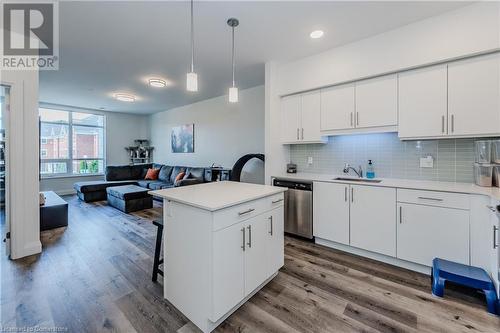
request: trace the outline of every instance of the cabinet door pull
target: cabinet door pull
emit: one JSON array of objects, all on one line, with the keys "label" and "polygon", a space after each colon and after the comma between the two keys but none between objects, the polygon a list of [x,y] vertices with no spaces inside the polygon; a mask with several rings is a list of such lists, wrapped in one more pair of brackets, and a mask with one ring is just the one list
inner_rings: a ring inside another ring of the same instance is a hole
[{"label": "cabinet door pull", "polygon": [[356,125],[359,126],[359,112],[356,112]]},{"label": "cabinet door pull", "polygon": [[441,202],[443,201],[443,199],[428,197],[419,197],[417,198],[423,200],[427,200]]},{"label": "cabinet door pull", "polygon": [[444,114],[441,118],[442,122],[441,120],[442,129],[442,133],[445,133],[445,118]]},{"label": "cabinet door pull", "polygon": [[493,226],[493,249],[496,249],[498,247],[497,240],[497,236],[496,236],[498,231],[498,227],[497,226]]},{"label": "cabinet door pull", "polygon": [[272,237],[273,235],[273,217],[271,216],[269,217],[270,223],[270,229],[269,233]]},{"label": "cabinet door pull", "polygon": [[451,131],[453,134],[454,130],[454,116],[452,113],[451,118]]},{"label": "cabinet door pull", "polygon": [[275,204],[283,201],[285,199],[282,198],[274,201],[272,201],[272,204]]},{"label": "cabinet door pull", "polygon": [[353,191],[353,187],[351,187],[351,202],[354,202],[354,198],[353,194],[354,192]]},{"label": "cabinet door pull", "polygon": [[347,196],[347,192],[348,190],[346,185],[345,189],[344,198],[346,203],[348,201]]},{"label": "cabinet door pull", "polygon": [[238,212],[239,217],[240,216],[253,212],[255,209],[252,208],[245,211],[241,212]]},{"label": "cabinet door pull", "polygon": [[301,137],[303,141],[304,139],[304,130],[302,127],[301,132]]},{"label": "cabinet door pull", "polygon": [[399,223],[402,224],[402,206],[399,206]]},{"label": "cabinet door pull", "polygon": [[351,127],[355,126],[353,124],[353,112],[351,112],[350,115],[350,123]]},{"label": "cabinet door pull", "polygon": [[242,245],[241,247],[244,252],[245,250],[245,229],[244,227],[241,229],[242,233]]},{"label": "cabinet door pull", "polygon": [[297,128],[297,140],[299,140],[299,128]]},{"label": "cabinet door pull", "polygon": [[251,225],[248,225],[247,230],[248,228],[248,236],[249,240],[247,244],[250,249],[252,244],[251,235]]}]

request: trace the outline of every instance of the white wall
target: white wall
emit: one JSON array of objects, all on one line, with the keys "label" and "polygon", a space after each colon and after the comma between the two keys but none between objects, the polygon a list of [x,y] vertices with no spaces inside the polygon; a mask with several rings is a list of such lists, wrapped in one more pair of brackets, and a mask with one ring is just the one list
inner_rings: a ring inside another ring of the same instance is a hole
[{"label": "white wall", "polygon": [[[239,102],[234,104],[229,103],[226,95],[193,104],[157,113],[150,117],[152,146],[154,144],[154,162],[174,165],[199,166],[209,166],[215,163],[231,168],[239,157],[248,153],[262,153],[264,149],[264,87],[260,86],[240,91]],[[194,123],[195,142],[194,153],[172,153],[170,135],[172,126]]]},{"label": "white wall", "polygon": [[280,118],[279,96],[377,75],[384,73],[393,72],[442,61],[500,49],[500,2],[485,2],[471,5],[437,16],[433,17],[375,36],[296,61],[285,63],[266,63],[266,82],[265,86],[266,96],[266,182],[271,176],[283,173],[289,157],[289,146],[285,146],[280,143]]},{"label": "white wall", "polygon": [[[149,139],[149,117],[146,115],[138,115],[114,112],[105,112],[97,110],[80,109],[71,107],[46,104],[41,102],[42,107],[61,109],[72,111],[87,112],[98,114],[106,115],[106,165],[118,165],[129,164],[128,154],[123,147],[134,145],[134,139]],[[65,194],[74,193],[73,184],[79,181],[102,180],[104,176],[76,176],[74,177],[48,178],[40,180],[40,190],[45,191],[52,190],[59,194]]]},{"label": "white wall", "polygon": [[7,140],[8,155],[7,160],[7,212],[11,231],[10,252],[11,258],[15,259],[41,252],[41,244],[39,234],[39,207],[38,158],[39,154],[38,147],[39,134],[38,127],[38,71],[21,70],[17,71],[6,70],[1,72],[0,83],[10,86],[10,111],[8,111]]}]

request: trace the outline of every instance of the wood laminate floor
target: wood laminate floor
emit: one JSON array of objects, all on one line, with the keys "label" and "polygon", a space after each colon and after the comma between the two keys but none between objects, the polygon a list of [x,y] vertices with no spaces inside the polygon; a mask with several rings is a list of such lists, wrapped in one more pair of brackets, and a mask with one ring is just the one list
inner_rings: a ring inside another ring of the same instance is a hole
[{"label": "wood laminate floor", "polygon": [[[156,229],[150,222],[161,215],[161,206],[156,202],[154,208],[130,215],[121,213],[102,202],[91,204],[81,202],[74,196],[64,197],[69,203],[69,227],[42,233],[43,254],[12,262],[3,255],[1,262],[1,329],[34,327],[45,328],[61,328],[68,332],[197,332],[184,316],[163,299],[161,277],[158,283],[151,282],[152,258]],[[286,238],[285,265],[273,280],[217,328],[216,332],[500,332],[500,318],[487,314],[481,294],[446,289],[444,299],[433,297],[430,292],[430,280],[427,276],[330,249],[292,238]]]}]

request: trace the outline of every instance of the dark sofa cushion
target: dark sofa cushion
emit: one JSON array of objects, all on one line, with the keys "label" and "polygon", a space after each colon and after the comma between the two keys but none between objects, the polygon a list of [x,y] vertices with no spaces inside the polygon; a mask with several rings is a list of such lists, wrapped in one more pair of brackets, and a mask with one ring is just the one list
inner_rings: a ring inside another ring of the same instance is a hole
[{"label": "dark sofa cushion", "polygon": [[170,183],[165,182],[161,181],[155,181],[148,184],[148,188],[152,190],[157,190],[162,189],[162,186],[168,186]]},{"label": "dark sofa cushion", "polygon": [[106,169],[106,180],[109,181],[113,181],[128,180],[132,179],[131,176],[131,167],[127,165],[125,166],[107,166]]},{"label": "dark sofa cushion", "polygon": [[151,196],[147,193],[149,190],[139,186],[135,185],[125,185],[123,186],[119,186],[109,187],[106,189],[108,196],[112,196],[124,200],[128,200],[144,198]]},{"label": "dark sofa cushion", "polygon": [[131,179],[144,179],[145,176],[148,169],[151,168],[151,164],[140,164],[136,165],[130,166],[131,169],[130,174]]},{"label": "dark sofa cushion", "polygon": [[170,178],[173,168],[172,166],[164,165],[163,165],[160,170],[160,172],[158,178],[160,180],[169,182],[170,180]]},{"label": "dark sofa cushion", "polygon": [[174,166],[170,177],[170,183],[175,183],[175,180],[177,176],[180,172],[185,172],[187,168],[183,166]]},{"label": "dark sofa cushion", "polygon": [[149,188],[149,184],[153,182],[157,182],[157,180],[138,180],[137,183],[139,186],[146,188]]},{"label": "dark sofa cushion", "polygon": [[74,187],[77,192],[86,193],[90,192],[105,191],[109,187],[113,186],[126,185],[134,185],[138,182],[134,180],[126,180],[124,181],[94,181],[78,182],[74,184]]}]

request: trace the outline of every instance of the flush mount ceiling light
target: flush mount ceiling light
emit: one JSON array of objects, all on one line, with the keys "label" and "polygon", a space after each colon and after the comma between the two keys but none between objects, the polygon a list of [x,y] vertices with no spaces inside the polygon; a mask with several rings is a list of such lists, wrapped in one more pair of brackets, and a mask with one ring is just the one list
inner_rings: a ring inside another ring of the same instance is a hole
[{"label": "flush mount ceiling light", "polygon": [[115,95],[114,93],[114,98],[120,101],[127,102],[135,102],[136,98],[136,96],[130,94],[122,93],[116,93]]},{"label": "flush mount ceiling light", "polygon": [[165,80],[157,78],[152,78],[148,80],[149,85],[152,87],[163,88],[167,86],[167,84]]},{"label": "flush mount ceiling light", "polygon": [[191,64],[190,71],[187,75],[186,80],[186,90],[194,92],[198,91],[198,84],[197,75],[194,71],[194,31],[193,4],[193,0],[191,0],[190,3],[190,18],[191,16],[190,26],[191,34],[190,32],[191,42]]},{"label": "flush mount ceiling light", "polygon": [[227,24],[231,27],[232,31],[232,87],[229,88],[229,102],[234,103],[238,102],[238,89],[235,84],[235,59],[234,61],[235,55],[235,50],[234,33],[235,29],[239,24],[239,20],[235,18],[231,18],[227,20]]},{"label": "flush mount ceiling light", "polygon": [[324,33],[322,30],[316,30],[310,33],[310,37],[313,39],[317,39],[323,37]]}]

